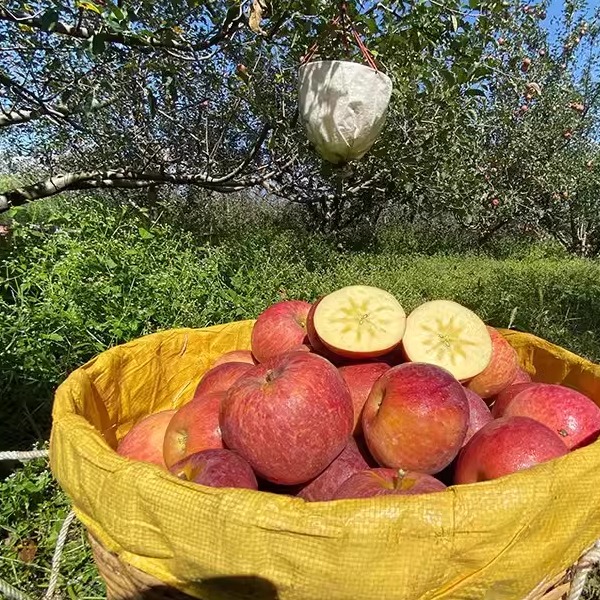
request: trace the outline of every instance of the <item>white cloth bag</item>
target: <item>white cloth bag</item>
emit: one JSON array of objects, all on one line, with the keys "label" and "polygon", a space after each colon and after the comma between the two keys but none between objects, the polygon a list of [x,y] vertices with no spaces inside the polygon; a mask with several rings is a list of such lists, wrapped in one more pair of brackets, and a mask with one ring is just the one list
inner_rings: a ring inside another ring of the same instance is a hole
[{"label": "white cloth bag", "polygon": [[308,138],[322,157],[331,163],[340,164],[361,159],[369,150],[379,135],[384,124],[392,91],[392,82],[388,76],[365,65],[353,62],[336,60],[308,62],[299,68],[299,111]]}]

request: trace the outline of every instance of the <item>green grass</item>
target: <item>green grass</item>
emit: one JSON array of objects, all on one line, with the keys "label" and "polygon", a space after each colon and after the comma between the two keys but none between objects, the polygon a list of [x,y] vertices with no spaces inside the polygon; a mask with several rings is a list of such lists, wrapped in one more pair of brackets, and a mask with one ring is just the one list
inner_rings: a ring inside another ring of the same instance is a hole
[{"label": "green grass", "polygon": [[[569,258],[553,246],[498,242],[485,253],[454,252],[451,240],[442,245],[424,231],[388,229],[369,245],[371,251],[340,251],[320,237],[301,229],[296,220],[246,207],[224,221],[218,210],[175,221],[113,205],[106,199],[58,200],[38,204],[12,214],[12,240],[0,242],[0,449],[26,449],[39,440],[47,440],[52,393],[70,371],[104,349],[148,333],[173,327],[198,327],[256,316],[269,304],[281,298],[313,299],[343,285],[361,283],[379,286],[393,292],[408,311],[429,298],[450,298],[472,308],[493,326],[512,326],[538,335],[596,361],[600,361],[600,262]],[[43,589],[57,530],[69,504],[45,469],[43,460],[34,462],[0,482],[0,577],[33,593]],[[61,590],[72,598],[101,597],[102,590],[80,529],[74,528],[66,553]],[[38,546],[34,560],[28,564],[18,560],[19,547],[30,539]]]}]

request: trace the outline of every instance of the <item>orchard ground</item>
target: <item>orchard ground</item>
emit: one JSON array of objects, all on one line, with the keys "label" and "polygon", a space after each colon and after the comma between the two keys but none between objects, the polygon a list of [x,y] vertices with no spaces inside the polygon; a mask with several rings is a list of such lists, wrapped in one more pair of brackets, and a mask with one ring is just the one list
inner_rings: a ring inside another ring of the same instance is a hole
[{"label": "orchard ground", "polygon": [[[208,203],[204,209],[190,213],[165,207],[142,211],[106,197],[56,198],[10,214],[0,235],[0,397],[0,449],[30,449],[47,441],[53,391],[71,370],[104,349],[152,332],[175,327],[199,327],[257,316],[269,304],[284,297],[311,301],[330,290],[356,283],[379,286],[393,293],[408,311],[429,298],[453,299],[476,311],[488,324],[501,327],[511,326],[537,335],[600,363],[600,261],[574,258],[551,242],[502,236],[479,248],[465,233],[442,224],[385,225],[369,236],[359,232],[345,240],[344,247],[310,231],[297,214],[278,207],[265,208],[253,203]],[[4,464],[0,484],[0,577],[32,595],[43,596],[59,528],[70,506],[52,478],[43,459],[23,466]],[[73,526],[65,552],[59,587],[66,597],[84,599],[106,597],[81,528]],[[600,598],[600,575],[589,581],[586,598]]]}]

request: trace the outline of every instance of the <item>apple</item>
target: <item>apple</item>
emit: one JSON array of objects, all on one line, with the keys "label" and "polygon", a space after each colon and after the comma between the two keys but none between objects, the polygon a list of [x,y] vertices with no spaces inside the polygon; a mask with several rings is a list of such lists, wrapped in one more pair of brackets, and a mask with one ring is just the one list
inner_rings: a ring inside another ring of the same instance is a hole
[{"label": "apple", "polygon": [[251,351],[249,350],[234,350],[225,353],[221,355],[213,362],[212,367],[218,366],[224,364],[231,362],[236,362],[247,363],[253,365],[257,363]]},{"label": "apple", "polygon": [[474,483],[493,479],[532,467],[538,464],[568,454],[568,449],[559,436],[544,425],[528,417],[501,417],[490,422],[477,432],[460,452],[456,463],[454,479],[456,484]]},{"label": "apple", "polygon": [[312,320],[317,337],[328,350],[342,357],[353,359],[362,359],[378,357],[389,353],[401,343],[406,323],[405,311],[396,298],[388,292],[376,287],[355,285],[339,289],[321,298],[314,310]]},{"label": "apple", "polygon": [[346,479],[355,473],[370,468],[360,452],[354,439],[351,438],[347,445],[341,453],[323,472],[310,482],[302,487],[302,489],[296,495],[308,501],[327,501],[332,499],[335,492]]},{"label": "apple", "polygon": [[587,396],[571,388],[557,384],[536,383],[530,384],[498,409],[498,416],[513,417],[528,417],[540,422],[561,436],[568,449],[572,450],[586,445],[596,440],[600,433],[600,408]]},{"label": "apple", "polygon": [[131,459],[154,464],[167,468],[163,458],[163,443],[166,430],[172,418],[175,414],[177,410],[173,409],[156,412],[143,418],[134,425],[118,444],[117,449],[117,453],[123,456]]},{"label": "apple", "polygon": [[214,487],[243,488],[257,490],[258,486],[255,474],[249,464],[239,455],[229,449],[208,449],[193,454],[176,463],[169,469],[172,474],[182,479],[202,485]]},{"label": "apple", "polygon": [[468,380],[479,374],[489,365],[492,355],[492,341],[485,323],[471,310],[455,302],[447,300],[433,300],[422,304],[413,310],[407,318],[406,329],[402,343],[408,361],[429,363],[444,368],[460,381]]},{"label": "apple", "polygon": [[492,342],[492,353],[490,361],[487,367],[480,373],[474,377],[467,383],[466,387],[485,399],[494,396],[510,385],[517,375],[519,367],[518,362],[518,357],[516,351],[498,331],[492,327],[486,326]]},{"label": "apple", "polygon": [[194,393],[194,397],[210,393],[227,391],[237,380],[251,370],[253,366],[245,362],[228,362],[223,364],[213,367],[204,373]]},{"label": "apple", "polygon": [[206,449],[216,449],[223,448],[219,419],[220,404],[226,392],[213,392],[204,394],[195,395],[193,399],[178,410],[171,420],[165,434],[163,448],[163,452],[165,464],[170,467],[187,456]]},{"label": "apple", "polygon": [[430,475],[416,472],[387,468],[375,468],[361,471],[351,476],[345,480],[335,493],[332,499],[334,500],[371,497],[389,495],[412,495],[432,493],[445,490],[446,486],[440,481]]},{"label": "apple", "polygon": [[469,405],[464,388],[450,373],[441,367],[424,363],[407,363],[390,368],[376,381],[363,409],[362,428],[370,452],[381,466],[433,474],[442,470],[455,458],[463,443],[469,425]]},{"label": "apple", "polygon": [[513,384],[506,388],[496,396],[493,404],[491,410],[493,418],[497,418],[502,416],[507,405],[511,402],[514,397],[523,391],[536,384],[532,382],[524,383]]},{"label": "apple", "polygon": [[339,371],[347,384],[352,398],[354,410],[354,433],[360,432],[361,428],[361,421],[362,409],[375,382],[383,373],[391,368],[388,364],[381,362],[362,363],[350,364],[339,367]]},{"label": "apple", "polygon": [[489,408],[485,401],[478,395],[470,389],[465,389],[466,396],[469,406],[469,420],[467,432],[462,445],[464,446],[478,430],[493,419],[493,417]]},{"label": "apple", "polygon": [[313,352],[325,358],[335,365],[338,366],[345,364],[346,360],[330,351],[320,339],[316,331],[314,324],[314,314],[321,298],[313,303],[307,317],[307,334],[309,345],[312,351]]},{"label": "apple", "polygon": [[271,305],[259,315],[253,327],[251,338],[252,353],[260,363],[280,354],[297,349],[308,342],[306,326],[307,316],[312,304],[307,302],[296,300],[286,300]]},{"label": "apple", "polygon": [[519,367],[517,370],[516,376],[515,377],[511,383],[511,385],[515,385],[521,383],[527,383],[532,382],[532,379],[530,375],[525,371],[521,368]]},{"label": "apple", "polygon": [[279,355],[254,367],[229,389],[221,405],[220,424],[225,445],[245,458],[260,477],[277,484],[292,485],[308,482],[321,473],[342,451],[349,441],[353,427],[353,407],[349,390],[338,370],[327,360],[312,353],[295,351]]}]

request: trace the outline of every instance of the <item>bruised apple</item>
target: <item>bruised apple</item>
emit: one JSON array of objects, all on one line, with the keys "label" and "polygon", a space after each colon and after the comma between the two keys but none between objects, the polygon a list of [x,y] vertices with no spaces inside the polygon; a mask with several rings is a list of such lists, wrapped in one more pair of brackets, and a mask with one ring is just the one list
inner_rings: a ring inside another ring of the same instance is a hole
[{"label": "bruised apple", "polygon": [[308,342],[306,324],[308,313],[311,307],[310,303],[297,300],[286,300],[271,305],[259,315],[253,327],[251,338],[252,353],[259,363],[283,353],[298,349],[303,346],[307,349],[306,342]]},{"label": "bruised apple", "polygon": [[333,496],[333,500],[371,497],[389,495],[412,495],[432,493],[445,490],[446,486],[439,480],[427,474],[388,468],[375,468],[361,471],[346,479]]},{"label": "bruised apple", "polygon": [[468,382],[467,387],[484,399],[494,396],[507,387],[513,382],[518,373],[519,367],[517,354],[515,350],[499,332],[495,328],[487,326],[487,330],[490,336],[492,343],[492,352],[491,359],[487,367],[480,373],[474,377]]},{"label": "bruised apple", "polygon": [[469,407],[469,422],[467,431],[463,443],[463,447],[467,443],[476,432],[493,419],[490,409],[484,400],[474,392],[469,389],[465,389],[465,391]]},{"label": "bruised apple", "polygon": [[441,471],[454,459],[463,443],[469,425],[469,406],[463,386],[446,370],[434,365],[422,363],[406,363],[392,368],[383,374],[376,382],[363,409],[362,421],[363,433],[370,452],[380,465],[431,474]]},{"label": "bruised apple", "polygon": [[326,359],[311,353],[295,351],[279,355],[254,367],[230,388],[221,405],[220,424],[225,445],[245,458],[260,477],[277,484],[290,485],[304,483],[316,477],[340,454],[349,441],[353,426],[353,406],[348,387],[336,368]]},{"label": "bruised apple", "polygon": [[191,455],[176,463],[169,469],[172,474],[182,479],[206,486],[217,487],[258,489],[256,477],[251,467],[242,457],[227,449],[207,449]]},{"label": "bruised apple", "polygon": [[194,394],[195,397],[210,393],[227,391],[236,381],[250,370],[254,366],[245,362],[228,362],[211,368],[202,376]]},{"label": "bruised apple", "polygon": [[354,439],[351,438],[347,445],[338,457],[318,476],[300,490],[296,495],[308,501],[327,501],[332,499],[335,492],[346,479],[355,473],[369,468],[369,466],[363,457]]},{"label": "bruised apple", "polygon": [[223,447],[219,422],[220,403],[226,392],[213,392],[205,394],[196,395],[193,399],[178,410],[171,420],[165,434],[163,450],[165,464],[169,467],[187,456],[206,449],[217,449]]},{"label": "bruised apple", "polygon": [[454,480],[456,484],[474,483],[493,479],[532,467],[538,464],[568,454],[568,449],[559,436],[543,424],[527,417],[501,417],[490,422],[477,432],[461,451],[456,462]]},{"label": "bruised apple", "polygon": [[346,365],[339,367],[339,371],[347,384],[352,398],[354,410],[354,432],[357,433],[361,431],[361,417],[363,407],[374,384],[382,374],[391,368],[388,364],[381,362],[373,362],[369,363],[359,363]]},{"label": "bruised apple", "polygon": [[600,408],[589,398],[576,390],[557,384],[534,383],[527,386],[515,395],[496,411],[498,416],[513,417],[518,416],[531,418],[545,425],[560,436],[567,447],[571,450],[584,446],[596,440],[600,432]]},{"label": "bruised apple", "polygon": [[376,287],[356,285],[342,288],[322,297],[315,308],[312,320],[316,335],[326,348],[337,355],[352,359],[363,359],[381,356],[389,353],[401,342],[406,324],[406,317],[404,309],[392,294]]},{"label": "bruised apple", "polygon": [[137,422],[123,438],[120,442],[117,448],[117,453],[123,456],[131,459],[155,464],[162,467],[166,467],[163,457],[163,446],[165,433],[171,420],[175,414],[177,410],[165,410],[147,416]]},{"label": "bruised apple", "polygon": [[409,361],[430,363],[446,369],[459,381],[471,379],[483,371],[489,365],[492,355],[492,341],[485,323],[471,310],[453,301],[443,300],[433,300],[422,304],[413,310],[407,318],[406,329],[402,342],[405,354]]},{"label": "bruised apple", "polygon": [[257,361],[255,359],[251,351],[249,350],[234,350],[225,353],[221,355],[213,362],[212,367],[231,362],[236,362],[247,363],[251,365],[255,365]]}]

